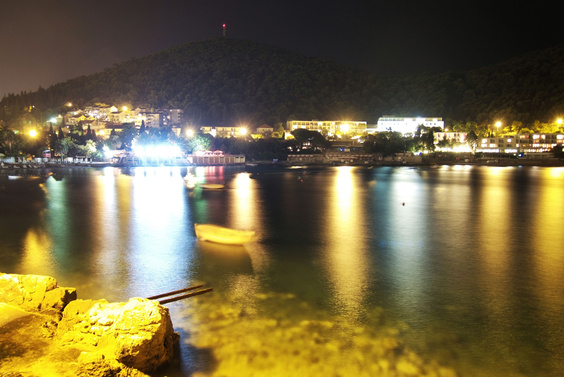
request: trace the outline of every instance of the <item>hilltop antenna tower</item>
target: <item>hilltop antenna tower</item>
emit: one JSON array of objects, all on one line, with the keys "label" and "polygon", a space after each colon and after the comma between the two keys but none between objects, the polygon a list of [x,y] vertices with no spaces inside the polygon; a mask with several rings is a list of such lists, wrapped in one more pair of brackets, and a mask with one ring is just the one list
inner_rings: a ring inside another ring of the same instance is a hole
[{"label": "hilltop antenna tower", "polygon": [[226,25],[225,22],[222,26],[222,33],[224,39],[226,36]]}]

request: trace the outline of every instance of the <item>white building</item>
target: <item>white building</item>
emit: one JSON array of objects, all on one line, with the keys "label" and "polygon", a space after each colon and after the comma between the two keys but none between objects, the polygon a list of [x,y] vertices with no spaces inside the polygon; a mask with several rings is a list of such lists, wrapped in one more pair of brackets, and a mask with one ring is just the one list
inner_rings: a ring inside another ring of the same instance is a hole
[{"label": "white building", "polygon": [[257,134],[266,135],[272,135],[273,131],[274,133],[274,129],[273,127],[266,124],[260,125],[262,126],[257,127]]},{"label": "white building", "polygon": [[376,131],[379,132],[387,132],[385,131],[399,132],[403,134],[414,134],[419,126],[432,127],[439,127],[444,130],[444,122],[442,118],[412,117],[399,117],[385,116],[378,119]]},{"label": "white building", "polygon": [[434,132],[434,143],[437,144],[441,141],[444,140],[455,143],[464,143],[466,142],[467,134],[466,132],[455,132],[452,131],[448,132]]},{"label": "white building", "polygon": [[179,125],[182,121],[182,119],[183,111],[179,109],[166,109],[168,110],[163,110],[163,124],[164,126],[168,126]]},{"label": "white building", "polygon": [[204,126],[200,128],[202,133],[211,135],[214,137],[226,138],[233,137],[238,137],[243,136],[247,134],[247,129],[244,127],[231,127],[233,126],[226,127],[222,127]]},{"label": "white building", "polygon": [[286,131],[291,132],[297,129],[304,129],[312,131],[317,131],[323,134],[330,135],[349,135],[353,136],[362,134],[366,132],[367,124],[365,121],[348,121],[344,120],[328,121],[310,120],[312,121],[294,120],[286,122]]},{"label": "white building", "polygon": [[479,137],[476,152],[491,153],[541,153],[551,151],[554,147],[564,145],[564,134],[541,134],[537,133],[531,134],[516,134],[515,136],[505,137]]}]

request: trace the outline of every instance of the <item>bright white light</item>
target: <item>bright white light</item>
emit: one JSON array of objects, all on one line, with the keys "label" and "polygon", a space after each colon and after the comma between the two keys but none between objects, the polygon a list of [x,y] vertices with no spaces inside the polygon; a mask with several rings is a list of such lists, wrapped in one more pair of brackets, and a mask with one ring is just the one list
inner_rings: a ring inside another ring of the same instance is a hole
[{"label": "bright white light", "polygon": [[177,145],[167,144],[151,144],[147,145],[134,145],[133,149],[136,155],[141,158],[155,158],[162,159],[173,158],[181,155],[181,150]]},{"label": "bright white light", "polygon": [[105,146],[103,146],[103,152],[105,157],[108,158],[112,158],[113,156],[113,151],[110,150],[109,147]]}]

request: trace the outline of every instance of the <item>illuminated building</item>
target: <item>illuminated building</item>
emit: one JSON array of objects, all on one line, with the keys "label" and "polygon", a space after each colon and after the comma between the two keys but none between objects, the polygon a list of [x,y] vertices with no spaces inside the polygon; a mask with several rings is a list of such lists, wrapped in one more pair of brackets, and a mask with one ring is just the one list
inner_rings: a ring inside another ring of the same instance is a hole
[{"label": "illuminated building", "polygon": [[439,141],[446,140],[450,142],[459,143],[465,143],[466,141],[467,133],[463,132],[434,132],[434,142],[436,145]]},{"label": "illuminated building", "polygon": [[209,134],[215,137],[219,137],[223,138],[243,136],[247,133],[247,128],[238,126],[234,127],[233,126],[227,127],[222,127],[204,126],[199,129],[205,134]]},{"label": "illuminated building", "polygon": [[245,164],[245,155],[237,155],[225,154],[221,151],[204,151],[202,152],[195,152],[187,157],[188,162],[192,164],[204,166],[219,165],[224,165]]},{"label": "illuminated building", "polygon": [[379,132],[387,132],[385,131],[399,132],[403,134],[414,134],[419,126],[432,127],[439,127],[444,130],[444,121],[440,118],[408,117],[399,117],[385,116],[378,119],[376,131]]},{"label": "illuminated building", "polygon": [[342,135],[346,134],[351,136],[360,135],[366,132],[367,124],[365,121],[347,121],[343,120],[331,121],[325,121],[313,120],[309,121],[297,120],[287,121],[286,130],[289,132],[299,129],[303,129],[313,131],[317,131],[325,135]]},{"label": "illuminated building", "polygon": [[266,124],[260,125],[262,126],[257,127],[257,134],[266,135],[272,135],[273,131],[274,133],[274,129],[273,127]]},{"label": "illuminated building", "polygon": [[532,133],[534,134],[525,133],[507,137],[485,137],[479,138],[476,152],[491,153],[537,153],[550,152],[555,146],[564,146],[564,134],[546,134]]}]

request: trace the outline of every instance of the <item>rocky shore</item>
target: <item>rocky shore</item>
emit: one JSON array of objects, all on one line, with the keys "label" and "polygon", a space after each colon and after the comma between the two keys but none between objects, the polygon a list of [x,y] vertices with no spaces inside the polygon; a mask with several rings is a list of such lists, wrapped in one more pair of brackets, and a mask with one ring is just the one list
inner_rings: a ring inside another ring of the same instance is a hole
[{"label": "rocky shore", "polygon": [[55,279],[49,276],[5,274],[0,274],[0,377],[55,376],[146,376],[171,360],[174,352],[174,346],[178,339],[178,334],[174,332],[168,309],[155,301],[133,297],[126,303],[109,303],[105,300],[78,300],[75,288],[59,287]]}]

